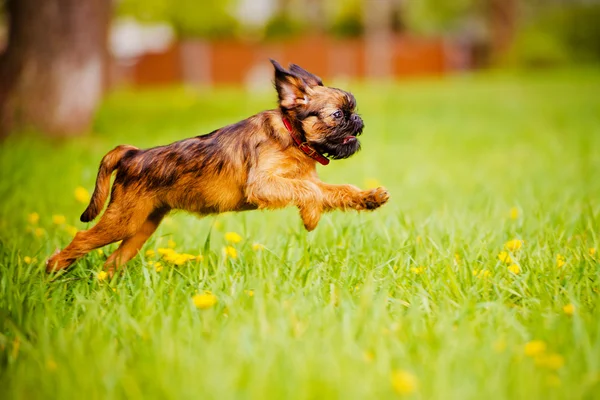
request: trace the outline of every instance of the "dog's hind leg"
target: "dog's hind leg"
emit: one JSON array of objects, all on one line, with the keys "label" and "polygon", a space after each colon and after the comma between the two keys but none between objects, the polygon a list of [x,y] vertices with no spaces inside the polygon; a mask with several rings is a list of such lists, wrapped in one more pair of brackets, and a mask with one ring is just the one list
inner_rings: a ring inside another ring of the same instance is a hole
[{"label": "dog's hind leg", "polygon": [[155,231],[164,217],[170,210],[166,208],[160,208],[162,209],[157,209],[150,214],[139,229],[134,235],[124,239],[117,250],[109,256],[104,265],[104,269],[112,276],[116,270],[137,255],[142,246]]},{"label": "dog's hind leg", "polygon": [[92,250],[133,236],[138,232],[154,208],[153,202],[148,199],[139,198],[137,199],[120,199],[110,203],[109,206],[97,224],[89,230],[78,232],[70,244],[58,253],[53,255],[46,263],[46,272],[52,272],[57,271],[67,268],[79,258],[83,256]]}]

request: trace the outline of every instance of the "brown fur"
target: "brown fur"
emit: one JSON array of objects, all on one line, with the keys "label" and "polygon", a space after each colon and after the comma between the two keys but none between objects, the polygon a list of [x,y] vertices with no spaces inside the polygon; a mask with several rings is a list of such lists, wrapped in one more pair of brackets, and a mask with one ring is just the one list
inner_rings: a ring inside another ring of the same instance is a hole
[{"label": "brown fur", "polygon": [[361,147],[355,136],[362,132],[362,120],[354,113],[355,103],[353,95],[341,90],[322,86],[321,79],[293,64],[288,71],[272,60],[275,67],[275,82],[281,108],[263,112],[235,124],[217,130],[209,134],[179,141],[169,145],[143,150],[130,146],[120,145],[105,156],[100,165],[95,189],[90,204],[80,218],[85,222],[93,220],[100,212],[107,198],[112,171],[117,170],[108,207],[98,223],[89,230],[79,232],[67,247],[50,258],[47,263],[47,272],[62,270],[93,249],[122,240],[120,247],[106,260],[105,267],[110,273],[134,257],[171,209],[181,209],[203,215],[233,211],[282,208],[291,205],[298,207],[305,227],[309,231],[316,227],[323,212],[339,209],[372,210],[386,203],[389,197],[385,188],[363,191],[351,185],[331,185],[319,181],[315,166],[316,162],[297,147],[282,121],[283,116],[289,119],[295,132],[317,150],[335,159],[349,157]]}]

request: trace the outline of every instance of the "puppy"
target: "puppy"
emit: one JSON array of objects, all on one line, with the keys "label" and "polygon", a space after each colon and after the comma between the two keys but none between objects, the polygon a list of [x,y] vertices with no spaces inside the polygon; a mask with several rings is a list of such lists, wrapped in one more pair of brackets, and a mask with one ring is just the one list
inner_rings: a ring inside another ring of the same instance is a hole
[{"label": "puppy", "polygon": [[173,209],[180,209],[203,215],[234,211],[282,208],[291,205],[298,207],[305,228],[309,231],[315,229],[323,212],[339,209],[372,210],[386,203],[389,197],[385,188],[363,191],[352,185],[330,185],[319,180],[316,170],[316,162],[327,166],[329,159],[345,159],[361,149],[357,136],[363,132],[363,120],[355,113],[356,103],[353,95],[342,90],[324,86],[320,78],[293,64],[287,70],[271,59],[275,72],[275,86],[279,100],[279,108],[262,112],[247,119],[204,135],[179,141],[169,145],[143,150],[127,145],[120,145],[105,155],[100,164],[95,188],[89,205],[80,218],[82,222],[93,221],[101,211],[109,193],[111,175],[116,170],[109,203],[100,221],[89,230],[78,232],[70,244],[47,261],[47,272],[63,270],[92,250],[122,240],[117,250],[106,259],[105,269],[111,273],[135,256],[166,215]]}]

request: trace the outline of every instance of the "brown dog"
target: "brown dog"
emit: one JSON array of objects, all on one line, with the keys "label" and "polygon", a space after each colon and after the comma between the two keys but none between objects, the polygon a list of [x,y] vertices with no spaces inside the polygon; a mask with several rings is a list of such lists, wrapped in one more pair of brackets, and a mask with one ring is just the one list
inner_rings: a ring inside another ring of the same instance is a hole
[{"label": "brown dog", "polygon": [[143,150],[127,145],[120,145],[103,157],[90,204],[81,216],[83,222],[90,222],[100,213],[108,196],[111,174],[117,170],[108,207],[99,222],[89,230],[79,232],[67,247],[50,258],[47,263],[47,272],[62,270],[91,250],[122,240],[120,247],[106,260],[105,267],[110,273],[134,257],[171,209],[182,209],[202,215],[233,211],[282,208],[291,205],[298,206],[305,228],[310,231],[316,227],[323,212],[338,209],[372,210],[387,202],[389,195],[385,188],[363,191],[351,185],[332,185],[321,182],[316,173],[316,161],[326,165],[329,161],[325,156],[335,159],[347,158],[360,149],[357,137],[363,131],[363,121],[355,112],[356,103],[352,94],[338,89],[323,86],[321,79],[294,64],[287,71],[271,59],[275,69],[275,84],[279,99],[279,109],[265,111],[242,121],[205,135],[179,141],[169,145]]}]

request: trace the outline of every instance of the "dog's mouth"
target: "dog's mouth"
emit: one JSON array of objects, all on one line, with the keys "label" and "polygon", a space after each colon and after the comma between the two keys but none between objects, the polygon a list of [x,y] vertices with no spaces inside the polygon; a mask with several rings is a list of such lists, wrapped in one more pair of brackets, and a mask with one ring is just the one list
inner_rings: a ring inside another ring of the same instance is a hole
[{"label": "dog's mouth", "polygon": [[356,136],[354,136],[350,135],[343,138],[342,144],[347,144],[352,143],[357,141],[357,140]]}]

